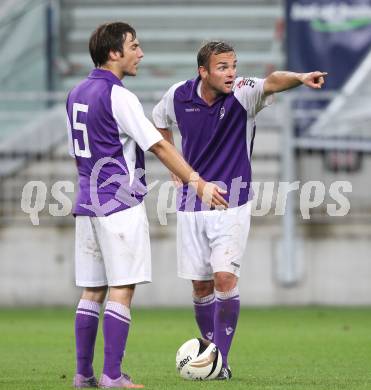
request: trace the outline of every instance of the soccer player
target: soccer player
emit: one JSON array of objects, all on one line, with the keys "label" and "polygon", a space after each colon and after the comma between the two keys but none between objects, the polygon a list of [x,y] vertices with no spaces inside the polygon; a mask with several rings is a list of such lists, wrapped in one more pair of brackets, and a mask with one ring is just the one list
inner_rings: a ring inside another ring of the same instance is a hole
[{"label": "soccer player", "polygon": [[204,206],[195,196],[194,192],[187,184],[180,188],[178,200],[177,227],[178,276],[192,281],[195,317],[203,337],[213,341],[220,349],[223,359],[222,369],[217,379],[230,379],[232,375],[228,362],[228,354],[238,321],[240,302],[237,283],[240,273],[241,260],[249,231],[251,210],[251,156],[255,134],[255,115],[271,102],[273,93],[280,92],[304,84],[312,88],[321,88],[326,73],[314,72],[301,74],[289,72],[274,72],[265,79],[236,77],[237,59],[233,47],[221,41],[213,41],[205,44],[198,52],[198,78],[177,83],[171,87],[153,110],[153,119],[156,126],[167,140],[174,142],[171,129],[174,124],[180,131],[183,156],[206,180],[215,182],[227,191],[225,198],[229,204],[229,208],[224,210],[206,210]]},{"label": "soccer player", "polygon": [[104,388],[140,388],[144,386],[134,384],[128,375],[121,373],[121,364],[131,321],[130,306],[136,284],[151,282],[151,265],[148,226],[143,200],[146,190],[144,175],[144,151],[150,150],[172,171],[195,188],[199,196],[204,195],[207,202],[213,207],[227,207],[227,203],[221,195],[223,191],[214,184],[207,183],[194,172],[170,143],[166,141],[145,116],[138,98],[123,86],[121,80],[125,76],[135,76],[143,54],[134,29],[126,23],[116,22],[102,25],[92,34],[89,44],[90,53],[96,68],[69,93],[66,106],[70,153],[75,157],[79,178],[79,190],[74,211],[76,218],[76,284],[84,288],[77,310],[75,324],[77,371],[73,384],[77,388],[97,387],[98,383],[94,375],[92,363],[101,305],[108,294],[103,321],[104,345],[104,366],[99,385]]}]

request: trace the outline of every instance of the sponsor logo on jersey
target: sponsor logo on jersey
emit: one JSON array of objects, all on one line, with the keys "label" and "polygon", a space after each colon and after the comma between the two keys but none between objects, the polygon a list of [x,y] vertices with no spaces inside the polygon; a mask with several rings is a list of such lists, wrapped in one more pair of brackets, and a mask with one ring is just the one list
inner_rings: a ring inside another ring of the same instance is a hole
[{"label": "sponsor logo on jersey", "polygon": [[237,83],[237,88],[240,88],[246,85],[251,87],[252,88],[256,87],[255,86],[255,80],[254,80],[251,78],[244,78]]},{"label": "sponsor logo on jersey", "polygon": [[185,108],[185,112],[189,113],[190,112],[200,112],[200,108],[194,107],[190,108]]}]

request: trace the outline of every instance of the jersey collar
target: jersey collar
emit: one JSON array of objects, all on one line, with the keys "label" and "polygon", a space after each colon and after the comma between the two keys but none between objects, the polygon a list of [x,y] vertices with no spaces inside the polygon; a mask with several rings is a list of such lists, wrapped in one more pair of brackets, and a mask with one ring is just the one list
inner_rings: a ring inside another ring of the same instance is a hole
[{"label": "jersey collar", "polygon": [[225,96],[221,96],[217,98],[215,102],[210,106],[206,103],[198,93],[198,87],[201,81],[201,77],[199,75],[196,79],[192,80],[192,84],[189,95],[185,101],[187,102],[191,102],[192,101],[199,104],[203,105],[207,107],[213,107],[216,103],[225,98]]},{"label": "jersey collar", "polygon": [[88,77],[90,78],[97,79],[105,79],[115,84],[123,85],[120,79],[115,76],[112,72],[108,70],[95,68],[90,73]]},{"label": "jersey collar", "polygon": [[198,76],[198,77],[192,80],[191,83],[191,87],[189,93],[186,98],[185,101],[185,102],[189,102],[193,101],[198,103],[206,105],[206,101],[205,103],[202,98],[198,95],[197,90],[199,84],[201,80],[200,76]]}]

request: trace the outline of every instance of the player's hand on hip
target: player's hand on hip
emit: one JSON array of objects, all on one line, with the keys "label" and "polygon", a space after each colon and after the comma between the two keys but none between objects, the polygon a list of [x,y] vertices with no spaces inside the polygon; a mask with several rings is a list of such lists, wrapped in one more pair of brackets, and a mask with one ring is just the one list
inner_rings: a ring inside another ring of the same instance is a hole
[{"label": "player's hand on hip", "polygon": [[301,80],[303,84],[311,88],[317,89],[321,88],[325,81],[324,80],[325,76],[329,73],[325,72],[316,71],[314,72],[304,73],[302,76]]},{"label": "player's hand on hip", "polygon": [[213,195],[211,203],[211,208],[220,209],[225,209],[229,207],[229,205],[222,195],[228,194],[226,190],[224,190],[216,185],[214,185]]},{"label": "player's hand on hip", "polygon": [[224,199],[223,194],[226,194],[227,192],[215,184],[208,182],[204,182],[199,184],[198,189],[198,196],[202,199],[203,203],[207,204],[211,209],[224,209],[228,208],[228,202]]}]

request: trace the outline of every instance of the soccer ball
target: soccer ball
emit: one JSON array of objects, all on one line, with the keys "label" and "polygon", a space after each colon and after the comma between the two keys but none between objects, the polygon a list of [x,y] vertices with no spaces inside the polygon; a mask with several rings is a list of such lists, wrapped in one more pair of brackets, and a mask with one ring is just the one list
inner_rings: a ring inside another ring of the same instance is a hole
[{"label": "soccer ball", "polygon": [[190,380],[207,380],[214,379],[220,373],[222,365],[222,357],[218,347],[213,343],[207,340],[200,338],[195,338],[185,342],[178,350],[176,356],[176,367],[181,377]]}]

